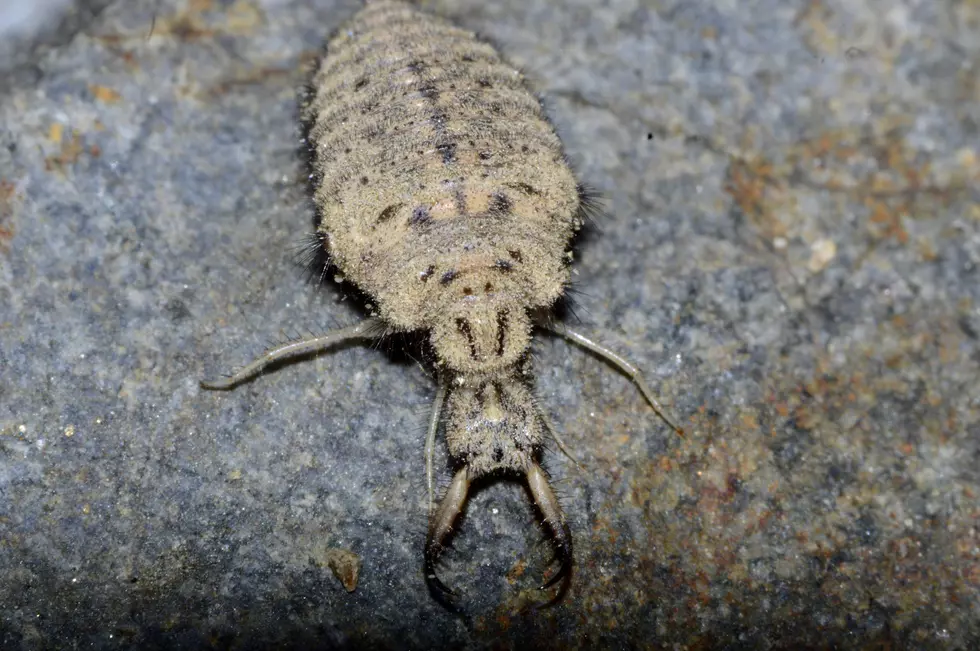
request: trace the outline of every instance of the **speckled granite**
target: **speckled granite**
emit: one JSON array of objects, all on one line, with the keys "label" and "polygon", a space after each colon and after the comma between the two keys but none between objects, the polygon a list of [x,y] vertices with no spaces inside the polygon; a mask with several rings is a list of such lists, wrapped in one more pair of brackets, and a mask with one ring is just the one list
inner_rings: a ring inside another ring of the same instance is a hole
[{"label": "speckled granite", "polygon": [[[37,51],[0,88],[0,295],[0,647],[17,648],[263,648],[278,646],[642,648],[978,648],[980,629],[980,6],[974,1],[863,0],[706,2],[445,0],[425,4],[491,37],[539,82],[583,177],[607,195],[608,215],[584,244],[577,265],[579,326],[636,360],[689,431],[683,440],[668,431],[624,378],[593,357],[546,337],[537,346],[538,389],[583,471],[552,450],[547,456],[574,531],[577,567],[570,588],[556,606],[538,609],[535,590],[551,554],[520,485],[497,482],[474,495],[442,576],[463,593],[463,614],[453,614],[428,595],[420,570],[425,517],[422,440],[434,384],[407,356],[354,347],[271,372],[229,393],[202,392],[196,380],[241,364],[271,341],[354,321],[359,312],[333,289],[306,286],[289,248],[310,225],[293,114],[300,69],[357,2],[230,1],[114,3],[55,49]],[[357,586],[350,594],[327,566],[330,549],[350,550],[362,561]]]}]

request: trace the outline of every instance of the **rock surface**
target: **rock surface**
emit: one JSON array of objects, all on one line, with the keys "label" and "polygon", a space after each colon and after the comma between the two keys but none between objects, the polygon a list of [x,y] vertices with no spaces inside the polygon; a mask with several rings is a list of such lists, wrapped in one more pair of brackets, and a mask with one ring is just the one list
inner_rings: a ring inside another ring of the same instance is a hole
[{"label": "rock surface", "polygon": [[[545,454],[572,525],[577,566],[568,591],[549,609],[535,589],[548,569],[550,549],[519,483],[497,482],[474,494],[441,573],[461,594],[459,614],[429,596],[420,570],[426,506],[422,444],[434,383],[409,355],[355,347],[276,369],[226,394],[200,390],[197,381],[248,361],[270,342],[355,321],[360,311],[335,288],[306,286],[289,250],[311,224],[295,125],[295,99],[304,64],[358,3],[302,0],[128,0],[70,21],[40,49],[25,40],[0,85],[0,531],[0,647],[264,648],[278,646],[473,647],[978,648],[980,633],[980,8],[976,2],[921,3],[910,0],[691,2],[511,0],[441,0],[422,4],[490,37],[538,82],[582,177],[606,195],[606,212],[576,258],[579,326],[635,361],[688,430],[683,440],[667,430],[623,377],[598,359],[545,336],[536,344],[537,391],[583,471],[552,449]],[[321,560],[331,548],[349,550],[363,562],[355,591],[349,594]]]}]

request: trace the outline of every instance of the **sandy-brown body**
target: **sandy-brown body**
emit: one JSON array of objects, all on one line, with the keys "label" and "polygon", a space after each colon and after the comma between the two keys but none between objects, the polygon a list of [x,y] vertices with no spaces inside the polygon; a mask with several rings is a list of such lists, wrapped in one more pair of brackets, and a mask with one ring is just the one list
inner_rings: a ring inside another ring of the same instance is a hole
[{"label": "sandy-brown body", "polygon": [[400,2],[376,2],[367,5],[330,40],[302,116],[309,126],[309,142],[314,154],[315,200],[320,216],[318,231],[322,233],[334,265],[376,301],[380,316],[394,328],[413,330],[430,328],[444,316],[447,307],[469,295],[504,294],[528,309],[550,305],[560,296],[569,276],[563,256],[580,222],[578,185],[564,158],[558,138],[520,72],[502,61],[494,48],[467,32]]}]

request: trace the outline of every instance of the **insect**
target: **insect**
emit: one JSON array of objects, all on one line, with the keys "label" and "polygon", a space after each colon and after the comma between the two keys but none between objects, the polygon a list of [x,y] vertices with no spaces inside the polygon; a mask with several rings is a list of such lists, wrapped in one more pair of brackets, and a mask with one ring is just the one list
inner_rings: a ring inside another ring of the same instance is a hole
[{"label": "insect", "polygon": [[[437,590],[452,594],[436,575],[436,563],[474,480],[489,474],[524,477],[554,541],[560,568],[541,588],[549,588],[570,575],[572,542],[568,524],[539,460],[547,432],[565,449],[532,397],[529,350],[533,328],[548,330],[599,355],[628,375],[662,419],[679,433],[632,363],[550,317],[569,280],[569,246],[592,203],[566,162],[561,143],[521,73],[502,61],[496,50],[471,33],[398,1],[370,2],[332,37],[300,110],[311,155],[311,184],[317,211],[314,248],[330,259],[320,270],[321,277],[334,268],[371,298],[373,315],[352,326],[271,349],[227,379],[201,382],[207,389],[228,389],[282,359],[322,352],[342,342],[378,339],[394,332],[425,332],[439,382],[424,443],[430,522],[424,553],[425,579]],[[437,507],[434,498],[435,438],[442,422],[455,474]]]}]

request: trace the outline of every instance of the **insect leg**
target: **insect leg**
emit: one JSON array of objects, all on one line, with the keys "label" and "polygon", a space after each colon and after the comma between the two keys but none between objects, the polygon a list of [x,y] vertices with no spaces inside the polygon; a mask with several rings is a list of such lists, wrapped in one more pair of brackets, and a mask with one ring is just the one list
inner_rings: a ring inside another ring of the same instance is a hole
[{"label": "insect leg", "polygon": [[574,458],[567,448],[550,419],[539,406],[537,412],[538,416],[545,428],[555,441],[564,455],[581,470],[585,470],[585,467]]},{"label": "insect leg", "polygon": [[569,573],[572,563],[572,551],[570,531],[557,499],[549,484],[544,471],[535,463],[531,463],[527,471],[527,479],[529,488],[535,502],[552,532],[560,565],[559,571],[540,588],[547,589],[560,581]]},{"label": "insect leg", "polygon": [[434,505],[434,463],[435,441],[441,414],[447,392],[447,384],[440,379],[435,398],[433,402],[425,445],[426,479],[428,494],[428,510],[431,518]]},{"label": "insect leg", "polygon": [[632,380],[660,418],[680,435],[684,436],[684,430],[676,425],[656,399],[637,368],[625,359],[611,350],[558,322],[540,325],[544,328],[598,355],[621,370]]},{"label": "insect leg", "polygon": [[470,484],[467,467],[465,466],[456,473],[439,506],[431,519],[428,538],[425,550],[425,571],[426,579],[436,588],[448,594],[454,594],[438,578],[435,572],[435,563],[442,548],[442,542],[452,529],[453,522],[460,513],[465,502]]},{"label": "insect leg", "polygon": [[329,332],[322,336],[289,343],[269,350],[229,377],[218,380],[206,380],[199,382],[203,388],[221,390],[228,389],[257,374],[271,364],[292,357],[319,352],[340,343],[351,340],[375,338],[385,330],[380,319],[368,318],[354,325]]}]

